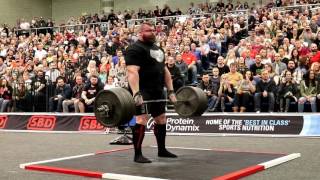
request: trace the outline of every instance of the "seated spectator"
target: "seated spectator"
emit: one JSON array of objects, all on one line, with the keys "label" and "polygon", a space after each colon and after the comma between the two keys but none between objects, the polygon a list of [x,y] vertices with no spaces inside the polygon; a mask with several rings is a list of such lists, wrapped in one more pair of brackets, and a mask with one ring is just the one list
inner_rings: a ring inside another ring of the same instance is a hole
[{"label": "seated spectator", "polygon": [[216,66],[219,70],[219,76],[220,76],[229,72],[230,72],[230,71],[228,66],[224,64],[224,60],[223,56],[219,56],[217,60],[217,64]]},{"label": "seated spectator", "polygon": [[49,111],[52,112],[62,112],[62,102],[67,99],[70,99],[72,94],[72,90],[70,86],[67,84],[65,84],[65,81],[63,77],[59,76],[57,79],[57,83],[53,98],[52,96],[50,99],[49,97]]},{"label": "seated spectator", "polygon": [[208,100],[208,110],[210,110],[210,107],[214,107],[215,103],[216,103],[217,97],[214,93],[213,95],[213,88],[212,84],[213,85],[210,78],[209,74],[205,73],[202,76],[202,80],[200,82],[197,86],[199,88],[203,90],[207,96]]},{"label": "seated spectator", "polygon": [[63,110],[63,112],[69,112],[69,107],[73,105],[74,109],[74,110],[76,113],[80,112],[78,103],[79,103],[84,86],[84,84],[83,79],[81,75],[77,75],[75,78],[76,83],[75,84],[73,88],[72,87],[72,92],[71,99],[67,99],[63,100],[62,104]]},{"label": "seated spectator", "polygon": [[285,72],[285,76],[286,77],[282,78],[278,91],[280,107],[280,112],[288,112],[289,110],[290,104],[292,101],[297,102],[297,96],[298,90],[296,82],[293,79],[291,72],[286,70]]},{"label": "seated spectator", "polygon": [[229,81],[227,78],[227,77],[225,74],[221,76],[221,80],[219,89],[218,94],[218,98],[217,101],[219,102],[215,104],[217,105],[213,108],[214,110],[215,111],[217,107],[216,107],[220,102],[221,107],[221,111],[224,112],[225,112],[225,103],[232,103],[234,99],[235,94],[235,90],[233,86]]},{"label": "seated spectator", "polygon": [[311,70],[307,72],[304,79],[300,84],[300,91],[301,97],[299,98],[298,105],[298,111],[300,112],[304,112],[304,106],[306,102],[308,102],[310,103],[312,112],[317,112],[317,108],[316,101],[317,92],[319,84],[318,83],[315,79],[315,75],[314,71]]},{"label": "seated spectator", "polygon": [[247,66],[245,64],[244,58],[242,57],[241,56],[238,60],[238,65],[237,69],[239,69],[237,71],[243,75],[245,75],[245,73],[249,70]]},{"label": "seated spectator", "polygon": [[252,71],[246,71],[245,76],[244,74],[244,79],[240,80],[239,83],[234,100],[234,105],[233,110],[234,112],[238,112],[240,106],[240,112],[245,112],[247,108],[248,110],[249,103],[252,98],[256,88],[255,87],[255,81],[253,81]]},{"label": "seated spectator", "polygon": [[285,63],[281,62],[280,54],[278,53],[276,53],[274,57],[274,61],[272,65],[276,75],[281,75],[283,71],[287,69],[287,67]]},{"label": "seated spectator", "polygon": [[167,61],[167,65],[166,65],[171,75],[171,76],[173,83],[173,87],[175,92],[184,85],[184,81],[180,71],[178,67],[175,65],[175,61],[174,57],[170,56]]},{"label": "seated spectator", "polygon": [[227,78],[232,85],[236,90],[239,83],[243,78],[243,75],[238,72],[237,71],[237,65],[235,63],[231,63],[230,66],[230,72],[226,74]]},{"label": "seated spectator", "polygon": [[256,55],[255,58],[255,63],[251,65],[249,69],[253,74],[254,78],[255,78],[259,79],[261,76],[261,72],[264,68],[264,66],[261,62],[261,57],[260,55]]},{"label": "seated spectator", "polygon": [[269,77],[269,73],[267,70],[263,70],[261,74],[261,79],[256,85],[256,92],[254,96],[255,110],[258,113],[260,113],[261,109],[261,100],[263,100],[267,99],[268,101],[268,110],[269,112],[273,112],[274,110],[275,96],[274,94],[276,86],[275,87],[275,82]]},{"label": "seated spectator", "polygon": [[190,78],[192,79],[188,80],[192,83],[190,84],[197,84],[197,69],[196,62],[197,60],[195,55],[190,51],[190,47],[188,46],[184,46],[184,52],[182,54],[182,58],[184,62],[188,65],[188,73],[189,71],[191,76]]},{"label": "seated spectator", "polygon": [[85,85],[85,86],[82,92],[80,101],[79,102],[79,107],[80,113],[84,113],[88,108],[93,108],[94,103],[95,99],[96,96],[99,91],[103,89],[103,87],[98,82],[98,78],[96,75],[92,75],[90,78],[90,83]]},{"label": "seated spectator", "polygon": [[1,79],[0,84],[0,112],[9,112],[12,104],[12,96],[13,90],[12,88],[6,79]]},{"label": "seated spectator", "polygon": [[105,81],[104,90],[106,90],[111,89],[117,87],[117,82],[115,82],[115,78],[111,77],[113,76],[108,76],[106,83]]}]

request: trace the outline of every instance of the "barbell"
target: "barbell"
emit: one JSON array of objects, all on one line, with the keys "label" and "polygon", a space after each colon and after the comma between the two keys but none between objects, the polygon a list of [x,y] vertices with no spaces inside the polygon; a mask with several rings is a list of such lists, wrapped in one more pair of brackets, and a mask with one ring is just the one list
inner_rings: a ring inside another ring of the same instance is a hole
[{"label": "barbell", "polygon": [[[123,88],[111,88],[111,89],[100,91],[97,95],[95,99],[94,107],[94,111],[97,121],[106,127],[115,127],[126,124],[132,119],[135,114],[136,107],[132,96],[129,91]],[[207,97],[203,90],[199,88],[190,86],[184,86],[179,89],[176,93],[177,101],[174,106],[176,113],[183,117],[201,116],[207,108],[207,104],[208,102]],[[143,102],[144,104],[161,102],[170,102],[166,99],[157,99],[155,100],[146,100]]]}]

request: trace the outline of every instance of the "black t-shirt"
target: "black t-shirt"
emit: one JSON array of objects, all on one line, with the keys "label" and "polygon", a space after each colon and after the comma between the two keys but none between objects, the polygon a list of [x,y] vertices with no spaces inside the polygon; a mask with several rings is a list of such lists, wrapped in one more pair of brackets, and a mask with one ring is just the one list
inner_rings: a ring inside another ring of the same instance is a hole
[{"label": "black t-shirt", "polygon": [[102,86],[97,85],[93,87],[92,88],[91,84],[86,85],[84,88],[85,93],[86,91],[86,97],[89,99],[96,97],[97,93],[104,88],[100,87]]},{"label": "black t-shirt", "polygon": [[125,57],[126,65],[135,65],[140,67],[139,74],[139,86],[140,90],[163,90],[164,84],[164,75],[165,69],[164,54],[163,50],[153,44],[151,45],[138,41],[127,48],[126,56]]},{"label": "black t-shirt", "polygon": [[226,65],[222,66],[224,67],[215,66],[219,69],[219,76],[223,75],[221,74],[225,74],[229,72],[230,72],[230,70],[228,66]]},{"label": "black t-shirt", "polygon": [[257,64],[252,64],[250,67],[250,71],[252,72],[254,76],[258,74],[261,74],[262,68],[263,70],[264,66],[262,63],[260,66],[257,66]]},{"label": "black t-shirt", "polygon": [[[39,77],[37,76],[33,78],[32,81],[32,85],[34,89],[38,89],[42,84],[45,85],[46,85],[47,81],[44,77]],[[43,88],[42,87],[41,92],[45,92],[45,88]]]}]

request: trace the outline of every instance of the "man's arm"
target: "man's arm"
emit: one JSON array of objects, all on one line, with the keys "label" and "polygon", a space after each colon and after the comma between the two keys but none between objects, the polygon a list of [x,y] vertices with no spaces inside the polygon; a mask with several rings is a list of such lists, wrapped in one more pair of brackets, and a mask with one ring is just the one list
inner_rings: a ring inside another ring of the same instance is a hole
[{"label": "man's arm", "polygon": [[165,86],[166,86],[168,91],[173,91],[173,85],[172,81],[171,74],[168,69],[169,68],[165,67]]},{"label": "man's arm", "polygon": [[127,69],[128,81],[129,85],[133,93],[134,96],[137,92],[139,92],[140,91],[139,86],[139,73],[138,73],[140,69],[140,67],[138,66],[133,65],[129,65],[128,67],[127,65]]}]

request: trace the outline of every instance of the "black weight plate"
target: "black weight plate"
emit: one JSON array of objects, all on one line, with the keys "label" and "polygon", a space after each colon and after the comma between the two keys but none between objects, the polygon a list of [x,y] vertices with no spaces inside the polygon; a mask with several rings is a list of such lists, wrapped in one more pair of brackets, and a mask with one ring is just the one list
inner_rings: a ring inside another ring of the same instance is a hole
[{"label": "black weight plate", "polygon": [[179,115],[184,117],[197,116],[202,115],[203,113],[207,108],[207,98],[204,92],[199,88],[194,87],[190,86],[184,86],[178,90],[176,94],[178,102],[177,102],[175,106],[175,110]]},{"label": "black weight plate", "polygon": [[[97,121],[98,121],[103,125],[107,127],[114,127],[119,125],[123,119],[125,114],[123,110],[125,106],[124,100],[125,101],[117,91],[118,88],[113,88],[111,89],[102,91],[97,94],[95,101],[95,106],[94,111]],[[107,106],[110,110],[107,114],[105,110]]]}]

